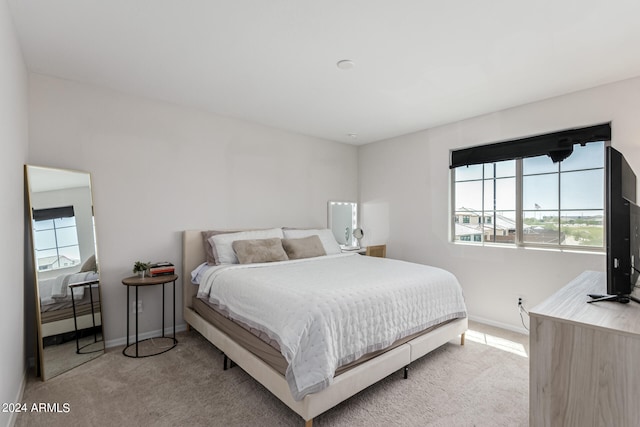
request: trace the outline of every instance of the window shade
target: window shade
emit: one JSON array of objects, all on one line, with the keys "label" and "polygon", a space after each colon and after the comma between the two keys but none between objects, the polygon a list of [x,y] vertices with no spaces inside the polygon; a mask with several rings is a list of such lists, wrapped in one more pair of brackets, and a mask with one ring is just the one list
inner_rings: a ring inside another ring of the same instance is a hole
[{"label": "window shade", "polygon": [[73,206],[65,206],[63,207],[59,207],[43,209],[33,209],[33,219],[36,221],[48,220],[52,219],[74,217],[74,210]]},{"label": "window shade", "polygon": [[611,123],[607,123],[583,128],[567,130],[553,133],[479,146],[451,151],[450,168],[508,160],[545,155],[549,155],[554,162],[563,160],[571,154],[575,144],[583,145],[590,142],[611,140]]}]

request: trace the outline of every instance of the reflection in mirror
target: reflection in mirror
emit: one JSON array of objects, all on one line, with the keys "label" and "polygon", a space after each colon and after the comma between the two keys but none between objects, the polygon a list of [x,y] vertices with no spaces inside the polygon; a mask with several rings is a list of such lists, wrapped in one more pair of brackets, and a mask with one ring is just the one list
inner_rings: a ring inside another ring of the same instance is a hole
[{"label": "reflection in mirror", "polygon": [[[328,201],[328,226],[332,231],[338,243],[345,248],[359,248],[358,234],[357,213],[357,203],[353,202],[348,202]],[[356,230],[356,236],[353,235]]]},{"label": "reflection in mirror", "polygon": [[100,288],[90,175],[84,172],[48,168],[25,165],[25,185],[28,190],[31,243],[33,250],[33,269],[35,278],[36,314],[40,371],[43,380],[49,379],[104,353]]}]

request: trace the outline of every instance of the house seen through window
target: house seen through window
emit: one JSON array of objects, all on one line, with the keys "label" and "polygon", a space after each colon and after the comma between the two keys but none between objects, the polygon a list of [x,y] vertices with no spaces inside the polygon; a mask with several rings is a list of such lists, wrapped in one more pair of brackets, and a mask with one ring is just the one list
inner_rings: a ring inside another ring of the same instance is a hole
[{"label": "house seen through window", "polygon": [[572,154],[564,160],[555,163],[546,155],[457,167],[453,169],[453,237],[454,241],[593,248],[604,248],[604,171],[605,141],[574,145]]},{"label": "house seen through window", "polygon": [[36,255],[36,263],[39,271],[53,270],[72,266],[80,264],[80,254],[76,222],[72,206],[61,208],[33,210],[34,220],[34,243]]}]

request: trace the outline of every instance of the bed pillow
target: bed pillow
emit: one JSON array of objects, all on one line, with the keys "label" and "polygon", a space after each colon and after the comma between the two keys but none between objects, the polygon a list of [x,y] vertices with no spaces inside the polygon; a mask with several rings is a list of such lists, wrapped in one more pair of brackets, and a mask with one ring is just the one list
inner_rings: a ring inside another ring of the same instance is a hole
[{"label": "bed pillow", "polygon": [[317,235],[322,243],[326,255],[341,254],[341,249],[334,236],[332,231],[328,229],[283,229],[284,238],[287,239],[308,237],[313,235]]},{"label": "bed pillow", "polygon": [[96,254],[92,255],[85,261],[81,267],[80,272],[97,272],[97,267],[95,255]]},{"label": "bed pillow", "polygon": [[307,237],[290,239],[282,239],[282,245],[289,259],[298,259],[322,256],[326,255],[326,252],[318,235],[312,235]]},{"label": "bed pillow", "polygon": [[263,263],[268,262],[285,261],[289,259],[284,249],[280,238],[271,238],[267,239],[236,240],[232,243],[232,247],[237,257],[240,264]]},{"label": "bed pillow", "polygon": [[217,265],[221,264],[217,261],[218,256],[215,247],[211,244],[209,240],[212,236],[220,234],[227,234],[240,232],[240,230],[225,230],[227,231],[219,230],[210,230],[206,231],[201,232],[203,239],[203,245],[205,252],[205,257],[207,264],[212,265]]},{"label": "bed pillow", "polygon": [[216,260],[217,264],[238,264],[239,262],[232,246],[233,242],[237,240],[265,239],[274,238],[284,238],[282,229],[278,228],[274,229],[254,230],[232,233],[218,234],[210,237],[209,242],[217,254]]}]

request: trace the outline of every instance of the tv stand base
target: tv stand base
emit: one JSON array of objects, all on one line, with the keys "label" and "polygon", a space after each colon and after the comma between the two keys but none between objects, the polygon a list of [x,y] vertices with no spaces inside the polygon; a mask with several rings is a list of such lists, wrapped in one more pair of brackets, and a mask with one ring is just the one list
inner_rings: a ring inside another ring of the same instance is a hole
[{"label": "tv stand base", "polygon": [[605,301],[617,302],[625,304],[633,301],[640,304],[640,299],[634,297],[630,295],[599,295],[590,294],[587,295],[593,299],[586,302],[588,303],[592,303],[596,302]]}]

